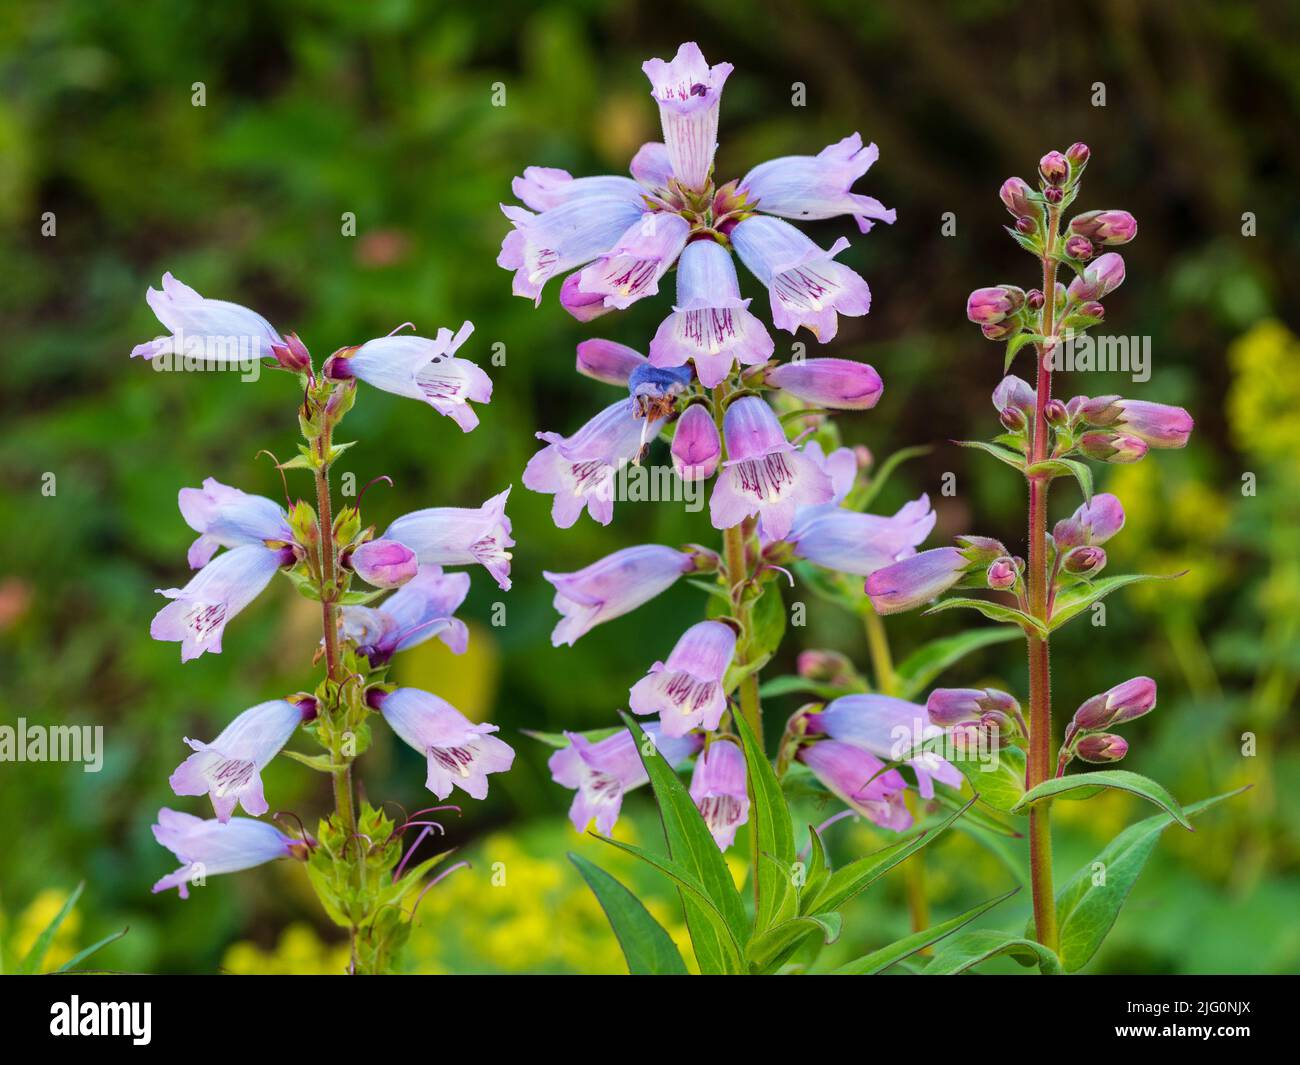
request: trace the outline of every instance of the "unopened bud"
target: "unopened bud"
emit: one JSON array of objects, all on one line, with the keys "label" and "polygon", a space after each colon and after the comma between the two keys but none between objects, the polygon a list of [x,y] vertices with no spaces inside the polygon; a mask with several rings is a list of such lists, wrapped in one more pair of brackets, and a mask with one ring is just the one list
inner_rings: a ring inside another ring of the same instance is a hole
[{"label": "unopened bud", "polygon": [[1096,210],[1081,214],[1072,219],[1069,225],[1069,232],[1074,235],[1083,237],[1098,244],[1115,245],[1127,243],[1135,238],[1137,230],[1137,221],[1130,212],[1119,210]]},{"label": "unopened bud", "polygon": [[1039,165],[1039,172],[1044,182],[1051,186],[1059,186],[1064,184],[1069,175],[1069,166],[1066,158],[1060,151],[1050,151],[1041,158]]},{"label": "unopened bud", "polygon": [[1002,184],[999,194],[1001,200],[1008,211],[1019,219],[1031,215],[1037,210],[1030,198],[1032,191],[1026,182],[1018,177],[1010,177]]},{"label": "unopened bud", "polygon": [[1044,415],[1047,423],[1055,427],[1064,426],[1068,421],[1068,414],[1065,404],[1058,399],[1052,398],[1044,405]]},{"label": "unopened bud", "polygon": [[1076,170],[1080,169],[1086,165],[1090,157],[1090,148],[1085,144],[1081,142],[1076,142],[1067,149],[1065,155],[1067,160]]},{"label": "unopened bud", "polygon": [[1020,233],[1027,236],[1032,235],[1038,230],[1038,224],[1032,216],[1024,215],[1018,218],[1015,224],[1015,229]]},{"label": "unopened bud", "polygon": [[980,326],[982,334],[986,339],[997,341],[1006,339],[1020,331],[1021,327],[1017,321],[1008,321],[994,324]]},{"label": "unopened bud", "polygon": [[1043,292],[1038,289],[1031,289],[1026,294],[1026,305],[1032,310],[1036,311],[1041,309],[1045,303],[1045,298]]},{"label": "unopened bud", "polygon": [[1117,735],[1105,733],[1096,733],[1084,737],[1078,741],[1075,750],[1077,757],[1090,763],[1101,764],[1117,762],[1125,757],[1129,746],[1126,740]]},{"label": "unopened bud", "polygon": [[1123,434],[1104,432],[1092,432],[1083,434],[1078,444],[1080,450],[1088,457],[1111,463],[1129,463],[1139,461],[1147,453],[1148,445],[1139,438]]},{"label": "unopened bud", "polygon": [[1052,186],[1045,189],[1043,194],[1045,199],[1052,204],[1058,204],[1062,202],[1064,197],[1064,191],[1060,187]]},{"label": "unopened bud", "polygon": [[1009,407],[1000,412],[999,419],[1002,425],[1011,432],[1018,432],[1023,430],[1028,422],[1025,415],[1019,408]]},{"label": "unopened bud", "polygon": [[966,309],[969,320],[979,325],[991,325],[1000,323],[1020,309],[1025,303],[1025,293],[1016,286],[1000,285],[975,290],[969,295]]},{"label": "unopened bud", "polygon": [[1092,241],[1085,237],[1073,236],[1068,239],[1065,246],[1066,253],[1071,257],[1079,261],[1088,261],[1094,256],[1094,247]]},{"label": "unopened bud", "polygon": [[809,650],[799,654],[797,658],[797,671],[800,676],[813,681],[828,683],[839,686],[846,686],[859,679],[859,675],[850,660],[843,654],[828,650]]},{"label": "unopened bud", "polygon": [[1156,683],[1149,677],[1140,676],[1131,679],[1085,701],[1074,714],[1073,722],[1079,731],[1092,731],[1117,725],[1144,715],[1155,707],[1157,699]]},{"label": "unopened bud", "polygon": [[987,583],[990,589],[997,590],[1007,590],[1013,588],[1017,582],[1019,575],[1013,560],[1009,557],[1005,556],[995,560],[989,567],[986,574]]},{"label": "unopened bud", "polygon": [[1066,554],[1062,562],[1062,567],[1066,572],[1076,575],[1085,576],[1097,573],[1105,566],[1107,558],[1106,553],[1102,548],[1089,545],[1083,545],[1072,549]]},{"label": "unopened bud", "polygon": [[272,344],[272,352],[278,364],[283,368],[292,372],[301,372],[310,368],[311,362],[309,351],[295,333],[290,333],[285,338],[285,344]]}]

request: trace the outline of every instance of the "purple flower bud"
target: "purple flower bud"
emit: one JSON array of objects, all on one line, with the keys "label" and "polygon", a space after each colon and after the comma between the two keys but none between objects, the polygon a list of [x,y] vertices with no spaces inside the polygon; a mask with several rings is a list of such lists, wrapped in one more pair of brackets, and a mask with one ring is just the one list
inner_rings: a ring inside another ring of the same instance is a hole
[{"label": "purple flower bud", "polygon": [[1067,149],[1065,155],[1067,160],[1076,170],[1086,165],[1090,157],[1090,148],[1085,144],[1081,142],[1076,142]]},{"label": "purple flower bud", "polygon": [[605,306],[605,296],[598,292],[585,292],[580,289],[581,271],[576,271],[566,277],[560,288],[560,304],[573,318],[580,322],[589,322],[608,313],[614,308]]},{"label": "purple flower bud", "polygon": [[1052,204],[1058,204],[1062,202],[1064,198],[1064,190],[1059,187],[1053,186],[1045,189],[1043,194],[1046,201]]},{"label": "purple flower bud", "polygon": [[838,685],[846,685],[858,678],[857,671],[849,658],[841,653],[827,650],[810,650],[801,652],[797,657],[796,664],[798,674],[806,679]]},{"label": "purple flower bud", "polygon": [[976,324],[987,325],[996,325],[1023,307],[1025,296],[1023,290],[1011,285],[1001,285],[974,290],[967,299],[967,318]]},{"label": "purple flower bud", "polygon": [[1129,748],[1127,741],[1118,735],[1103,733],[1096,733],[1085,736],[1079,740],[1075,748],[1076,756],[1084,761],[1097,764],[1101,764],[1117,762],[1125,757]]},{"label": "purple flower bud", "polygon": [[1044,415],[1048,424],[1057,427],[1064,426],[1068,420],[1068,413],[1064,404],[1058,399],[1052,398],[1044,405]]},{"label": "purple flower bud", "polygon": [[1118,406],[1121,412],[1117,425],[1128,433],[1141,439],[1150,447],[1161,448],[1180,448],[1186,445],[1194,424],[1190,415],[1184,408],[1150,402],[1134,400],[1120,400]]},{"label": "purple flower bud", "polygon": [[377,539],[361,544],[352,551],[348,560],[354,571],[366,582],[378,588],[398,588],[416,576],[419,567],[415,552],[404,544],[394,540]]},{"label": "purple flower bud", "polygon": [[1125,522],[1125,515],[1121,504],[1117,497],[1109,493],[1098,493],[1093,496],[1091,502],[1080,505],[1071,517],[1058,522],[1053,529],[1053,538],[1058,550],[1065,550],[1082,545],[1100,545],[1108,540],[1122,529]]},{"label": "purple flower bud", "polygon": [[1125,277],[1125,268],[1123,259],[1118,253],[1108,252],[1091,261],[1080,275],[1069,284],[1067,291],[1069,298],[1078,303],[1086,303],[1101,299],[1119,287]]},{"label": "purple flower bud", "polygon": [[607,384],[626,387],[632,373],[647,362],[647,358],[626,345],[603,339],[593,338],[577,344],[576,368],[580,374]]},{"label": "purple flower bud", "polygon": [[1140,676],[1126,681],[1085,701],[1078,709],[1072,721],[1079,731],[1091,731],[1115,726],[1144,715],[1155,707],[1157,699],[1157,685],[1150,677]]},{"label": "purple flower bud", "polygon": [[1000,199],[1010,213],[1018,218],[1035,215],[1039,209],[1031,200],[1032,190],[1022,179],[1013,176],[1004,181],[999,192]]},{"label": "purple flower bud", "polygon": [[1013,319],[1000,323],[980,326],[981,332],[985,339],[996,341],[1001,341],[1020,331],[1021,325]]},{"label": "purple flower bud", "polygon": [[726,739],[713,743],[697,758],[689,790],[691,796],[719,848],[724,851],[732,845],[738,828],[747,822],[750,804],[747,788],[747,776],[745,759],[740,747]]},{"label": "purple flower bud", "polygon": [[1106,315],[1103,305],[1096,301],[1090,301],[1080,305],[1070,317],[1070,325],[1085,326],[1096,324],[1102,321]]},{"label": "purple flower bud", "polygon": [[1013,588],[1017,582],[1019,574],[1014,562],[1010,557],[1004,556],[994,561],[989,567],[986,573],[986,578],[989,588],[996,590],[1007,590]]},{"label": "purple flower bud", "polygon": [[948,728],[967,722],[978,721],[983,711],[981,703],[985,692],[981,689],[940,688],[933,690],[927,700],[926,707],[931,722],[943,728]]},{"label": "purple flower bud", "polygon": [[1018,218],[1015,224],[1015,229],[1020,233],[1027,236],[1035,233],[1038,228],[1038,224],[1032,216],[1025,215]]},{"label": "purple flower bud", "polygon": [[1118,210],[1096,210],[1077,215],[1069,224],[1069,232],[1075,236],[1086,239],[1097,244],[1112,245],[1124,244],[1134,239],[1137,229],[1137,224],[1133,215],[1126,211]]},{"label": "purple flower bud", "polygon": [[1036,311],[1041,309],[1044,305],[1045,299],[1043,292],[1039,289],[1035,288],[1030,290],[1026,293],[1026,304],[1030,310]]},{"label": "purple flower bud", "polygon": [[1085,545],[1073,548],[1063,557],[1062,566],[1065,571],[1072,574],[1083,576],[1090,576],[1100,571],[1105,565],[1107,557],[1103,548]]},{"label": "purple flower bud", "polygon": [[1069,165],[1066,158],[1061,152],[1053,150],[1044,155],[1040,160],[1039,167],[1039,172],[1042,178],[1047,184],[1055,186],[1063,185],[1069,175]]},{"label": "purple flower bud", "polygon": [[992,402],[1000,414],[1013,409],[1026,417],[1034,413],[1036,404],[1036,389],[1016,375],[1006,375],[992,393]]},{"label": "purple flower bud", "polygon": [[1104,431],[1086,433],[1079,439],[1078,446],[1081,452],[1088,457],[1111,463],[1129,463],[1138,461],[1145,456],[1148,450],[1148,445],[1138,437]]},{"label": "purple flower bud", "polygon": [[1080,261],[1086,261],[1092,258],[1094,254],[1094,246],[1092,241],[1085,237],[1079,236],[1072,236],[1066,242],[1065,249],[1068,256]]},{"label": "purple flower bud", "polygon": [[311,359],[308,350],[295,333],[288,333],[283,344],[271,344],[271,350],[278,364],[283,368],[292,372],[301,372],[311,367]]},{"label": "purple flower bud", "polygon": [[1018,408],[1009,408],[999,413],[999,419],[1002,425],[1011,432],[1018,432],[1024,429],[1027,424],[1027,418]]},{"label": "purple flower bud", "polygon": [[767,372],[766,382],[804,401],[819,407],[848,410],[865,410],[874,406],[882,395],[883,387],[879,374],[868,364],[840,358],[812,358],[780,365]]},{"label": "purple flower bud", "polygon": [[961,579],[969,564],[962,552],[953,546],[928,550],[873,572],[867,579],[865,589],[876,611],[882,614],[901,612],[922,605],[942,594]]},{"label": "purple flower bud", "polygon": [[675,471],[685,481],[703,480],[712,476],[717,469],[721,456],[721,440],[713,417],[705,405],[697,403],[689,406],[678,420],[671,445],[672,464]]}]

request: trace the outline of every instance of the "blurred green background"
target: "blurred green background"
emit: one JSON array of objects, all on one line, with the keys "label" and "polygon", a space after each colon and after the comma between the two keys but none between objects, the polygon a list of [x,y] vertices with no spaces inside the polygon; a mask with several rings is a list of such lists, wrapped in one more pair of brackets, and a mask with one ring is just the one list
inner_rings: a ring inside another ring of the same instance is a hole
[{"label": "blurred green background", "polygon": [[[554,284],[540,310],[510,295],[510,276],[495,266],[512,177],[531,164],[616,173],[659,128],[639,63],[688,39],[737,67],[725,91],[717,169],[724,180],[773,155],[816,152],[855,129],[880,146],[881,160],[859,187],[898,209],[898,221],[863,238],[841,220],[811,227],[822,244],[843,232],[875,295],[871,316],[844,320],[829,353],[869,360],[887,382],[879,408],[840,420],[846,438],[882,457],[906,444],[938,444],[891,480],[882,510],[928,490],[940,514],[936,538],[978,530],[1023,551],[1023,486],[1015,474],[945,441],[989,434],[1002,352],[963,319],[965,293],[998,280],[1031,286],[1035,265],[1004,236],[998,184],[1079,139],[1094,149],[1079,208],[1125,207],[1140,218],[1125,285],[1107,304],[1111,332],[1152,337],[1152,380],[1079,374],[1060,388],[1185,404],[1197,419],[1191,447],[1100,474],[1129,510],[1129,527],[1112,544],[1112,570],[1192,571],[1180,581],[1112,598],[1106,628],[1070,627],[1057,642],[1057,720],[1089,695],[1138,672],[1159,680],[1160,708],[1130,731],[1129,767],[1162,780],[1185,802],[1253,781],[1253,790],[1201,819],[1195,836],[1170,829],[1092,971],[1292,971],[1300,968],[1300,771],[1293,714],[1300,663],[1300,380],[1299,300],[1300,26],[1291,3],[773,2],[730,15],[689,4],[275,0],[215,8],[196,0],[8,3],[0,16],[0,211],[4,337],[0,493],[6,530],[0,562],[0,699],[4,722],[103,724],[108,757],[98,775],[65,765],[0,764],[0,915],[9,965],[82,878],[88,885],[46,965],[127,924],[131,930],[94,962],[115,970],[338,971],[346,954],[294,862],[221,879],[183,903],[148,887],[175,864],[148,831],[160,804],[203,813],[204,802],[173,798],[166,783],[188,735],[207,738],[245,706],[310,685],[316,609],[280,581],[228,629],[224,653],[181,666],[176,647],[147,638],[159,588],[183,581],[189,532],[176,511],[176,490],[209,477],[279,498],[279,478],[259,449],[292,453],[296,391],[287,375],[163,374],[126,355],[159,332],[143,294],[168,269],[205,295],[245,303],[302,336],[318,358],[413,320],[424,335],[470,318],[478,328],[463,353],[487,366],[494,342],[506,348],[480,428],[469,436],[422,405],[366,390],[345,428],[357,483],[391,474],[366,497],[366,519],[380,525],[421,505],[473,504],[514,483],[515,588],[504,597],[479,570],[464,614],[474,627],[469,655],[455,660],[435,642],[399,660],[398,675],[498,724],[521,757],[447,832],[472,862],[426,897],[406,964],[412,971],[622,971],[615,941],[563,852],[578,847],[643,888],[666,923],[681,925],[671,893],[567,826],[568,792],[548,782],[546,751],[518,731],[607,726],[628,687],[704,607],[686,585],[564,650],[550,648],[551,592],[540,571],[574,569],[631,542],[713,541],[706,517],[666,505],[621,504],[613,527],[553,528],[549,503],[518,483],[537,428],[571,431],[613,393],[572,373],[574,343],[597,334],[645,348],[672,292],[584,327],[558,309]],[[932,910],[948,916],[1012,884],[1010,869],[959,832],[925,852]],[[1057,864],[1063,878],[1146,809],[1114,798],[1060,806]],[[424,806],[420,758],[379,729],[359,769],[368,796]],[[902,884],[894,877],[850,912],[836,956],[852,957],[907,930]],[[801,647],[836,647],[863,661],[864,641],[850,617],[798,590],[811,612],[770,672],[789,672]],[[281,759],[266,773],[271,805],[313,819],[328,807],[325,779]],[[1024,663],[1014,643],[969,658],[946,681],[1025,688]],[[968,621],[947,616],[889,623],[897,653]],[[634,795],[620,830],[653,842],[657,829],[648,795]],[[879,834],[845,824],[831,835],[840,858],[880,844]],[[1023,894],[989,918],[1012,928],[1028,906]],[[767,704],[773,738],[796,699]],[[957,474],[957,496],[939,498],[943,473]],[[508,604],[504,628],[487,623],[495,601]],[[356,236],[341,236],[343,213],[356,213]]]}]

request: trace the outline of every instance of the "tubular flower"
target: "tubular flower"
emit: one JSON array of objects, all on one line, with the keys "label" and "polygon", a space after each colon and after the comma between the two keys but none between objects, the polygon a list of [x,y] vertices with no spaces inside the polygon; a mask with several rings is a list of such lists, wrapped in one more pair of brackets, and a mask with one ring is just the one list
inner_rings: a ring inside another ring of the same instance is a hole
[{"label": "tubular flower", "polygon": [[244,306],[220,300],[206,299],[168,272],[163,275],[161,291],[149,288],[145,299],[169,334],[134,347],[130,356],[151,360],[163,355],[180,356],[221,362],[273,356],[273,347],[286,345],[286,341],[265,318]]},{"label": "tubular flower", "polygon": [[554,607],[563,615],[551,636],[553,646],[570,645],[597,625],[628,613],[667,590],[680,576],[695,568],[692,555],[661,545],[641,545],[620,550],[578,571],[570,573],[543,572],[543,577],[555,587]]},{"label": "tubular flower", "polygon": [[[548,764],[553,781],[576,791],[569,813],[571,822],[577,831],[583,832],[594,818],[597,831],[605,835],[611,833],[620,813],[623,795],[649,781],[632,733],[627,728],[621,730],[595,743],[579,733],[564,733],[570,745],[551,755]],[[703,740],[694,734],[678,738],[663,737],[658,723],[648,723],[643,730],[661,755],[674,769],[701,748]]]},{"label": "tubular flower", "polygon": [[661,212],[647,212],[625,231],[611,249],[601,255],[579,275],[577,288],[580,293],[604,296],[604,307],[612,309],[624,309],[644,297],[657,293],[659,280],[676,261],[685,246],[691,225],[680,215]]},{"label": "tubular flower", "polygon": [[710,502],[711,522],[716,529],[732,528],[746,518],[758,514],[762,535],[769,540],[782,540],[789,534],[798,507],[828,503],[834,495],[832,482],[816,463],[787,440],[780,422],[765,401],[755,396],[744,396],[729,405],[723,422],[728,458],[714,488]]},{"label": "tubular flower", "polygon": [[206,564],[183,588],[157,589],[158,593],[173,601],[156,613],[149,632],[155,640],[181,643],[181,661],[188,661],[208,651],[220,654],[224,629],[228,621],[255,599],[271,580],[278,569],[293,562],[295,557],[292,548],[268,548],[254,543],[232,548]]},{"label": "tubular flower", "polygon": [[915,548],[932,532],[936,519],[926,494],[906,504],[890,517],[862,513],[837,506],[820,506],[800,508],[787,539],[793,544],[798,555],[820,566],[841,572],[866,577],[878,570],[916,554]]},{"label": "tubular flower", "polygon": [[697,44],[689,42],[681,45],[673,60],[650,59],[641,66],[651,83],[653,96],[659,107],[667,159],[672,174],[689,190],[701,190],[708,183],[716,149],[721,94],[727,78],[734,68],[729,62],[709,66]]},{"label": "tubular flower", "polygon": [[720,740],[711,744],[696,760],[690,785],[689,792],[719,848],[724,851],[733,845],[738,828],[748,821],[750,802],[747,789],[747,776],[745,758],[739,746],[727,740]]},{"label": "tubular flower", "polygon": [[620,466],[640,455],[644,438],[656,435],[662,421],[642,421],[634,416],[632,401],[622,399],[607,407],[568,438],[552,432],[541,432],[536,435],[548,445],[531,458],[522,477],[525,487],[536,492],[554,495],[551,517],[558,528],[570,528],[585,509],[600,524],[609,525],[613,514],[615,476]]},{"label": "tubular flower", "polygon": [[516,543],[511,537],[511,523],[504,511],[510,488],[489,499],[479,508],[440,507],[421,510],[400,517],[389,526],[383,538],[400,542],[414,551],[421,566],[482,564],[503,590],[510,589],[510,549]]},{"label": "tubular flower", "polygon": [[365,542],[352,550],[349,560],[351,567],[363,580],[377,588],[396,588],[402,586],[415,576],[419,568],[415,553],[404,544],[392,540],[378,539]]},{"label": "tubular flower", "polygon": [[374,666],[383,665],[397,652],[417,645],[437,635],[456,655],[465,652],[468,640],[468,628],[453,615],[467,596],[471,579],[467,573],[445,573],[439,565],[422,565],[417,574],[378,607],[346,606],[342,608],[342,636],[353,641]]},{"label": "tubular flower", "polygon": [[414,688],[402,687],[388,693],[372,688],[367,694],[367,702],[379,711],[398,737],[428,759],[426,787],[441,800],[449,797],[454,785],[473,798],[483,800],[488,794],[488,774],[509,770],[516,753],[509,745],[492,735],[499,728],[487,723],[475,724],[439,696]]},{"label": "tubular flower", "polygon": [[182,898],[188,898],[190,882],[202,882],[209,876],[245,870],[279,858],[305,856],[306,845],[284,834],[269,823],[238,817],[224,823],[215,819],[206,820],[163,807],[159,812],[157,823],[151,827],[158,842],[171,851],[182,864],[180,868],[156,882],[151,890],[155,893],[175,887]]},{"label": "tubular flower", "polygon": [[778,365],[765,374],[766,383],[789,393],[799,399],[819,407],[844,410],[865,410],[875,406],[883,391],[883,384],[878,373],[868,364],[837,358],[814,358]]},{"label": "tubular flower", "polygon": [[199,535],[189,549],[188,560],[191,567],[197,569],[206,565],[219,548],[271,543],[284,544],[291,543],[294,537],[283,508],[270,499],[245,493],[210,478],[205,478],[202,489],[182,488],[179,493],[179,509],[186,523]]},{"label": "tubular flower", "polygon": [[677,274],[677,302],[673,308],[674,313],[664,320],[651,343],[648,355],[652,364],[663,367],[681,366],[691,359],[702,384],[711,389],[729,377],[735,364],[760,365],[771,357],[775,344],[762,323],[748,310],[749,299],[742,300],[732,254],[715,241],[705,239],[690,243],[682,253]]},{"label": "tubular flower", "polygon": [[469,402],[488,403],[492,397],[492,380],[480,366],[454,354],[473,332],[473,324],[466,321],[455,335],[448,329],[439,329],[434,340],[408,335],[392,335],[365,342],[350,356],[332,358],[327,372],[338,378],[354,377],[384,391],[425,402],[439,413],[450,417],[466,433],[479,425],[479,419]]},{"label": "tubular flower", "polygon": [[810,768],[824,786],[854,810],[881,827],[901,831],[911,826],[912,818],[904,802],[905,780],[896,770],[885,770],[885,764],[874,755],[859,747],[832,739],[823,739],[800,748],[796,758]]},{"label": "tubular flower", "polygon": [[706,407],[699,403],[688,406],[677,422],[671,445],[671,454],[674,471],[685,481],[705,480],[715,473],[721,458],[722,443],[714,418]]},{"label": "tubular flower", "polygon": [[962,578],[967,566],[967,561],[960,550],[954,547],[945,547],[925,551],[873,572],[866,580],[866,591],[877,613],[886,614],[907,610],[926,603],[945,592]]},{"label": "tubular flower", "polygon": [[[304,716],[304,707],[282,699],[261,703],[244,711],[209,744],[185,738],[185,742],[195,751],[171,775],[168,781],[177,796],[210,795],[219,822],[227,823],[238,804],[251,816],[261,816],[269,809],[264,795],[260,772],[282,749]],[[309,712],[314,713],[315,704],[312,700]]]},{"label": "tubular flower", "polygon": [[665,736],[680,737],[698,726],[710,731],[717,728],[727,703],[721,682],[731,663],[736,645],[736,633],[729,625],[716,621],[704,621],[692,626],[680,637],[666,662],[655,662],[646,676],[631,687],[629,707],[636,714],[658,714]]},{"label": "tubular flower", "polygon": [[647,363],[647,358],[628,346],[604,339],[593,338],[577,344],[576,370],[581,374],[606,384],[625,387],[634,371]]}]

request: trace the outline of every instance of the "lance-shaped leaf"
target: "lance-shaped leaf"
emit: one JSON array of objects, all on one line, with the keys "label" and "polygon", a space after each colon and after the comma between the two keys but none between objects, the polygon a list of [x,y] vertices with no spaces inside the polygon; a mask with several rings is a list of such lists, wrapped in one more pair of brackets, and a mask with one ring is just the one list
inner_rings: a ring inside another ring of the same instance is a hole
[{"label": "lance-shaped leaf", "polygon": [[845,499],[843,505],[848,509],[863,511],[867,510],[883,488],[894,471],[905,461],[928,454],[932,449],[928,444],[904,448],[891,454],[878,465],[867,482],[854,488]]},{"label": "lance-shaped leaf", "polygon": [[1164,787],[1155,781],[1136,773],[1124,770],[1099,770],[1046,780],[1024,794],[1011,810],[1012,813],[1024,813],[1034,804],[1055,798],[1076,799],[1090,798],[1104,789],[1115,789],[1137,795],[1155,804],[1189,831],[1193,828],[1178,803]]},{"label": "lance-shaped leaf", "polygon": [[975,610],[991,620],[1017,625],[1024,633],[1045,636],[1048,630],[1039,620],[1015,608],[994,601],[963,597],[956,597],[941,600],[922,612],[924,616],[952,609],[962,608]]},{"label": "lance-shaped leaf", "polygon": [[959,446],[969,448],[974,448],[985,451],[1006,464],[1024,473],[1026,463],[1024,456],[1019,453],[998,445],[984,441],[952,441]]},{"label": "lance-shaped leaf", "polygon": [[930,682],[961,659],[981,648],[1016,639],[1020,634],[1016,630],[1003,627],[985,627],[930,641],[902,661],[895,670],[898,697],[909,700],[929,686]]},{"label": "lance-shaped leaf", "polygon": [[942,940],[1018,892],[1018,888],[984,902],[957,916],[927,929],[922,930],[848,963],[832,971],[829,975],[871,975],[879,973],[912,955]]},{"label": "lance-shaped leaf", "polygon": [[1004,376],[1009,372],[1016,356],[1023,346],[1028,343],[1039,344],[1044,343],[1046,338],[1039,334],[1023,331],[1012,336],[1007,342],[1004,363]]},{"label": "lance-shaped leaf", "polygon": [[627,887],[600,867],[571,851],[567,856],[577,869],[601,905],[619,942],[631,975],[686,975],[688,970],[668,932],[658,923],[641,902]]},{"label": "lance-shaped leaf", "polygon": [[842,926],[842,917],[837,911],[795,917],[781,922],[755,938],[749,946],[748,954],[752,970],[757,973],[770,972],[779,968],[782,963],[812,935],[820,935],[826,945],[832,944],[838,939]]},{"label": "lance-shaped leaf", "polygon": [[1060,974],[1061,969],[1060,960],[1054,952],[1033,940],[1019,937],[1007,932],[988,930],[975,930],[958,934],[944,943],[924,970],[925,975],[951,975],[964,972],[981,963],[1002,956],[1009,956],[1023,966],[1037,965],[1044,975]]},{"label": "lance-shaped leaf", "polygon": [[[720,851],[682,781],[657,750],[636,721],[629,714],[621,713],[622,719],[632,733],[655,795],[671,858],[697,882],[716,911],[722,915],[730,937],[735,942],[744,942],[749,932],[749,925],[740,896]],[[729,958],[728,944],[719,936],[711,918],[702,912],[700,904],[686,891],[682,895],[688,926],[702,971]]]},{"label": "lance-shaped leaf", "polygon": [[1031,465],[1026,473],[1031,476],[1039,472],[1050,473],[1054,476],[1073,476],[1079,484],[1086,503],[1090,503],[1093,495],[1093,477],[1090,467],[1081,461],[1069,459],[1050,459]]},{"label": "lance-shaped leaf", "polygon": [[50,923],[42,930],[15,970],[17,975],[29,975],[39,973],[42,962],[61,925],[75,906],[84,889],[85,882],[81,881],[72,891]]},{"label": "lance-shaped leaf", "polygon": [[759,861],[754,933],[756,937],[794,913],[797,907],[793,879],[796,856],[791,819],[780,784],[762,748],[742,714],[735,714],[732,719],[743,744],[751,803],[750,829],[760,854],[768,856],[772,861]]},{"label": "lance-shaped leaf", "polygon": [[837,910],[852,898],[909,857],[939,838],[969,807],[969,803],[931,827],[854,861],[832,873],[814,897],[809,895],[804,914],[824,913]]},{"label": "lance-shaped leaf", "polygon": [[[1114,924],[1122,907],[1165,828],[1174,823],[1172,815],[1161,813],[1130,826],[1120,833],[1089,863],[1081,868],[1057,893],[1057,910],[1062,964],[1066,972],[1077,972],[1093,957]],[[1189,818],[1248,789],[1249,785],[1187,806],[1183,811]],[[1104,871],[1104,877],[1097,877],[1097,870]]]},{"label": "lance-shaped leaf", "polygon": [[1152,580],[1170,580],[1183,576],[1186,570],[1176,574],[1160,575],[1135,574],[1106,577],[1072,586],[1064,590],[1057,597],[1047,627],[1049,631],[1054,631],[1088,608],[1093,603],[1121,588],[1138,582]]},{"label": "lance-shaped leaf", "polygon": [[53,971],[57,973],[70,972],[76,966],[109,944],[124,937],[129,932],[129,926],[106,936],[80,951]]}]

